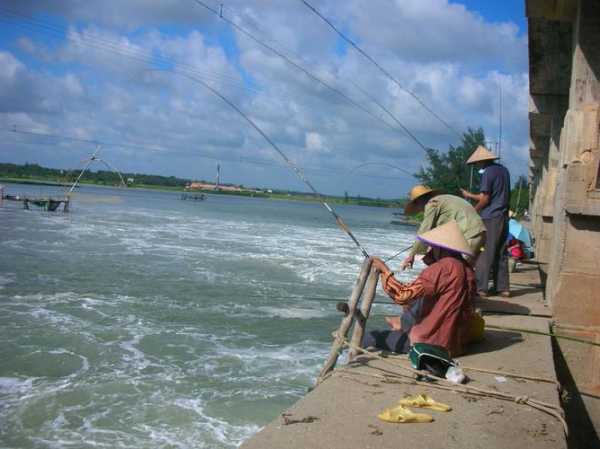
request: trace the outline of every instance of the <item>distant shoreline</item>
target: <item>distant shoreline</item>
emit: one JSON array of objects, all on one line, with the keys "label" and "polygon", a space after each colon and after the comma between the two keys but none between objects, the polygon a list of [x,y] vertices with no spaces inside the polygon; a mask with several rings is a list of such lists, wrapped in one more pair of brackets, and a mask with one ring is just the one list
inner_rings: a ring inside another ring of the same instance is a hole
[{"label": "distant shoreline", "polygon": [[[207,193],[213,195],[228,195],[232,196],[262,198],[273,200],[282,200],[297,201],[309,203],[320,203],[321,200],[315,196],[307,194],[294,193],[242,191],[220,191],[205,189],[189,190],[179,187],[162,186],[154,185],[135,184],[126,186],[127,189],[144,190],[149,190],[181,193],[188,192]],[[401,208],[404,203],[400,200],[389,200],[366,198],[360,198],[352,197],[348,198],[323,195],[323,199],[329,203],[343,205],[351,205],[388,208]],[[35,185],[55,187],[68,187],[73,184],[33,177],[21,178],[8,177],[0,176],[0,183],[6,183],[30,185]],[[118,185],[110,185],[87,181],[81,181],[80,185],[110,188],[118,188]]]}]

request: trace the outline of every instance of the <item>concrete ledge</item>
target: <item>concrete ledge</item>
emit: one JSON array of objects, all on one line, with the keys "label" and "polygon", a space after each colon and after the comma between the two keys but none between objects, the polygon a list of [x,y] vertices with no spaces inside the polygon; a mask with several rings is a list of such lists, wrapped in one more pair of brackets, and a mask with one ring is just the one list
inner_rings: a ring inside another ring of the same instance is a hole
[{"label": "concrete ledge", "polygon": [[[459,393],[440,390],[427,386],[388,383],[375,376],[390,368],[384,361],[361,358],[364,363],[339,367],[334,374],[287,411],[291,419],[313,421],[285,425],[282,419],[276,419],[243,445],[242,449],[311,449],[334,448],[355,449],[374,448],[381,449],[405,447],[413,449],[456,448],[507,448],[550,449],[567,448],[562,425],[556,418],[545,413],[517,403],[488,398],[477,398]],[[550,337],[502,330],[486,330],[485,342],[470,346],[470,354],[459,359],[463,366],[497,370],[556,379]],[[403,396],[426,392],[435,399],[453,406],[450,413],[429,412],[436,421],[426,424],[391,424],[380,421],[377,416],[383,409],[395,405]],[[470,385],[518,395],[525,395],[560,407],[559,393],[555,384],[508,378],[498,380],[495,375],[467,371],[471,380]],[[548,332],[549,320],[544,317],[497,315],[485,317],[487,324]],[[536,273],[525,271],[525,275],[516,277],[523,280],[523,287],[514,287],[513,291],[530,288],[528,279],[533,279]],[[542,297],[540,288],[527,293],[530,302],[541,301]],[[400,363],[405,356],[390,357]],[[527,301],[524,293],[520,301]]]}]

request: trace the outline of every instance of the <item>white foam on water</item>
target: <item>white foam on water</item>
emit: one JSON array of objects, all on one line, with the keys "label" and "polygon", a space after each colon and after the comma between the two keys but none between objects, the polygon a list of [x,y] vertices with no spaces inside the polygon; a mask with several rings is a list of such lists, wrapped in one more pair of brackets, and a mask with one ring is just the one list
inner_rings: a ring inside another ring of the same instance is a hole
[{"label": "white foam on water", "polygon": [[[212,440],[220,443],[226,447],[236,446],[240,444],[260,429],[258,425],[233,425],[225,420],[214,417],[206,413],[204,401],[198,399],[182,398],[178,398],[173,401],[175,405],[184,409],[192,411],[198,415],[197,427],[200,432],[204,434],[209,434]],[[209,447],[210,442],[197,441],[196,443],[200,443],[200,447]],[[163,438],[166,436],[164,431],[163,433],[153,436]]]},{"label": "white foam on water", "polygon": [[10,377],[0,377],[0,395],[23,394],[31,390],[33,384],[34,378],[28,378],[26,379]]},{"label": "white foam on water", "polygon": [[3,273],[1,274],[0,275],[0,290],[5,289],[5,285],[6,286],[14,282],[16,277],[16,273]]},{"label": "white foam on water", "polygon": [[[31,257],[52,255],[58,263],[83,264],[88,275],[106,266],[115,267],[115,285],[123,285],[118,292],[104,280],[78,285],[74,277],[40,271],[33,289],[23,283],[26,293],[0,302],[4,316],[30,320],[31,325],[22,336],[6,335],[7,341],[19,343],[19,338],[37,337],[36,329],[43,329],[61,342],[43,344],[45,352],[81,357],[81,369],[61,379],[23,379],[7,377],[0,389],[8,398],[5,416],[16,416],[9,421],[15,433],[21,407],[48,404],[52,414],[30,442],[41,447],[178,447],[233,448],[260,429],[256,422],[245,422],[214,411],[215,404],[242,404],[246,401],[294,401],[311,385],[330,348],[330,341],[300,340],[292,344],[273,344],[252,327],[235,328],[240,319],[260,328],[261,318],[273,325],[309,326],[311,319],[331,319],[332,328],[340,321],[331,304],[302,303],[301,292],[309,290],[313,296],[327,296],[338,289],[344,297],[351,289],[363,258],[349,239],[332,226],[292,220],[273,222],[259,215],[206,214],[185,211],[125,205],[79,208],[72,221],[58,221],[45,217],[31,221],[22,229],[11,228],[10,243],[0,242],[0,248],[16,254],[26,248]],[[410,243],[412,236],[377,226],[354,231],[364,245],[373,255],[390,255]],[[195,417],[192,424],[170,424],[159,417],[144,422],[145,413],[170,404]],[[127,272],[148,274],[158,281],[133,285],[118,278],[121,266]],[[59,396],[86,391],[78,409],[57,405]],[[29,229],[38,225],[44,222],[42,243],[39,247]],[[130,428],[119,428],[119,424],[133,418]],[[16,287],[0,278],[0,287]],[[186,286],[185,293],[178,293],[177,285]],[[168,284],[165,291],[160,290],[163,281]],[[197,292],[186,288],[198,285]]]},{"label": "white foam on water", "polygon": [[266,316],[289,319],[299,319],[306,320],[316,318],[321,318],[332,315],[328,312],[320,310],[300,308],[284,308],[267,306],[257,307],[257,311],[263,312]]},{"label": "white foam on water", "polygon": [[123,359],[128,362],[133,364],[136,370],[142,370],[150,366],[150,361],[146,357],[143,351],[142,351],[136,347],[140,342],[144,335],[138,334],[140,335],[135,335],[129,340],[122,342],[118,345],[128,353],[128,355],[123,355]]}]

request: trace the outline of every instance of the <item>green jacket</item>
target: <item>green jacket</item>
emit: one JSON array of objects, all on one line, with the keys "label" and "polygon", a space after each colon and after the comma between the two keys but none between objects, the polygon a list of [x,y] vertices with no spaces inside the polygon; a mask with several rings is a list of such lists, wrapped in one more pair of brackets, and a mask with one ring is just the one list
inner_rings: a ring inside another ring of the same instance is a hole
[{"label": "green jacket", "polygon": [[[436,196],[428,201],[424,210],[424,217],[417,232],[421,234],[452,220],[456,221],[464,236],[468,240],[474,238],[482,232],[486,230],[484,223],[477,212],[472,205],[462,198],[454,195],[446,194]],[[410,255],[420,254],[424,254],[429,246],[424,243],[417,240],[413,246]]]}]

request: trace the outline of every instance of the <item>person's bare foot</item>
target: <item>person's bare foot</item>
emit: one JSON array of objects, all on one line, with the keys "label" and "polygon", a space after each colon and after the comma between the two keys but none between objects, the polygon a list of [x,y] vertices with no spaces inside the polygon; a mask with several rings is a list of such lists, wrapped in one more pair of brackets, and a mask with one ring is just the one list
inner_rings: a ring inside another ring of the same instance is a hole
[{"label": "person's bare foot", "polygon": [[400,331],[401,329],[401,317],[399,316],[385,316],[384,318],[387,323],[393,331]]}]

